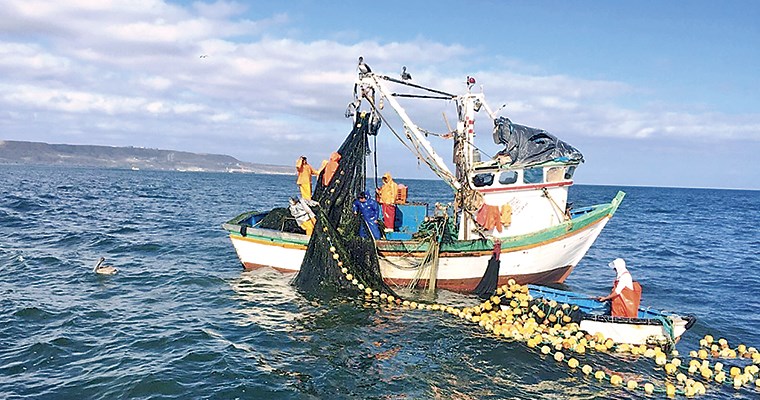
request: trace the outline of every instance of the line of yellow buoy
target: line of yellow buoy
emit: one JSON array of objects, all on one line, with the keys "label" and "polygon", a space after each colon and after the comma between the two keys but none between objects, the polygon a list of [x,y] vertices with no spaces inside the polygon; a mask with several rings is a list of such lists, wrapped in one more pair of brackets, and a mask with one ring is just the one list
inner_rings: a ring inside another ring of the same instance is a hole
[{"label": "line of yellow buoy", "polygon": [[[442,311],[478,325],[496,336],[522,342],[532,349],[539,348],[540,353],[549,356],[573,370],[577,370],[600,381],[607,381],[614,386],[622,386],[631,391],[640,390],[647,394],[664,392],[669,398],[680,394],[689,397],[706,393],[705,382],[730,383],[737,390],[752,382],[760,389],[759,367],[760,353],[754,348],[740,345],[732,349],[722,337],[716,344],[709,334],[700,341],[700,350],[690,352],[691,360],[686,367],[675,349],[668,354],[661,346],[634,345],[618,343],[600,334],[592,335],[582,331],[568,314],[575,309],[569,305],[543,300],[543,305],[548,306],[549,313],[536,304],[531,304],[532,299],[527,286],[517,284],[512,280],[497,289],[493,296],[477,306],[460,308],[446,305],[421,303],[402,299],[369,287],[352,274],[343,263],[331,239],[326,237],[331,244],[329,249],[345,279],[364,293],[366,300],[413,309]],[[566,356],[565,352],[583,355],[590,349],[600,353],[614,352],[654,359],[655,364],[663,369],[668,380],[663,387],[657,386],[652,382],[640,382],[630,379],[625,382],[622,374],[595,369],[590,364],[582,364],[573,356]],[[723,364],[718,362],[711,366],[706,358],[713,357],[752,359],[753,364],[742,368],[732,366],[726,376]],[[680,370],[701,379],[697,380],[689,377]],[[675,376],[675,383],[671,382],[671,376]]]}]

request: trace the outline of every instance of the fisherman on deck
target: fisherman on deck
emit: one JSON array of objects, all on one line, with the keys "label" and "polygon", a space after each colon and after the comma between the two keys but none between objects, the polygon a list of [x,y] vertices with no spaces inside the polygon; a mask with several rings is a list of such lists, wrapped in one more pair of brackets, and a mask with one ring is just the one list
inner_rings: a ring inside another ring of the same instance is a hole
[{"label": "fisherman on deck", "polygon": [[315,170],[310,164],[308,164],[306,156],[302,156],[296,161],[297,180],[297,184],[299,188],[302,198],[310,200],[312,196],[311,185],[311,179],[312,175],[318,175],[319,171]]},{"label": "fisherman on deck", "polygon": [[597,300],[602,301],[611,300],[611,315],[614,317],[620,317],[637,318],[642,290],[638,282],[633,281],[631,273],[627,270],[625,260],[618,258],[608,264],[610,267],[615,269],[617,274],[613,289],[609,295],[602,297],[598,297]]},{"label": "fisherman on deck", "polygon": [[376,189],[378,196],[378,200],[382,207],[383,220],[386,232],[393,232],[395,229],[396,199],[398,190],[398,186],[394,181],[390,173],[386,172],[382,178],[383,185],[380,188]]},{"label": "fisherman on deck", "polygon": [[339,166],[339,162],[342,156],[337,152],[332,152],[328,160],[323,160],[322,164],[318,172],[322,172],[322,184],[327,187],[330,183]]},{"label": "fisherman on deck", "polygon": [[320,203],[306,198],[298,199],[292,196],[289,200],[289,209],[291,214],[295,219],[299,226],[305,231],[307,235],[311,236],[316,222],[316,216],[310,207],[316,206]]},{"label": "fisherman on deck", "polygon": [[375,240],[380,238],[380,231],[378,227],[378,220],[380,213],[380,208],[378,203],[364,192],[360,192],[353,204],[353,211],[355,215],[361,214],[362,219],[360,222],[359,236],[363,238],[368,238],[368,228]]}]

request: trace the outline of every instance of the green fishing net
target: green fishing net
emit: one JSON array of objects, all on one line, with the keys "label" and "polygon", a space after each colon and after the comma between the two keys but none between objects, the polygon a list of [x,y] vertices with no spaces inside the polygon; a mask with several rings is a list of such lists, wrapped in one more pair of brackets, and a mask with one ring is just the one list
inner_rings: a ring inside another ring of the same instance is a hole
[{"label": "green fishing net", "polygon": [[383,281],[380,272],[377,250],[373,240],[361,238],[358,234],[361,217],[353,214],[352,205],[358,194],[366,190],[366,157],[368,153],[368,135],[377,133],[378,126],[372,124],[370,114],[360,113],[355,117],[353,129],[337,152],[341,155],[337,170],[327,185],[323,184],[324,170],[318,177],[313,199],[320,204],[314,210],[317,221],[299,272],[294,279],[293,284],[301,290],[310,293],[337,292],[347,290],[359,290],[347,280],[341,270],[346,267],[360,284],[378,291],[396,295]]},{"label": "green fishing net", "polygon": [[444,245],[453,244],[457,239],[457,228],[454,219],[446,216],[435,216],[430,218],[426,218],[419,227],[418,232],[416,232],[412,235],[413,239],[419,240],[426,239],[432,236],[437,237],[440,243]]},{"label": "green fishing net", "polygon": [[288,208],[274,208],[258,223],[257,227],[261,228],[278,230],[278,231],[303,234],[306,231],[299,227]]}]

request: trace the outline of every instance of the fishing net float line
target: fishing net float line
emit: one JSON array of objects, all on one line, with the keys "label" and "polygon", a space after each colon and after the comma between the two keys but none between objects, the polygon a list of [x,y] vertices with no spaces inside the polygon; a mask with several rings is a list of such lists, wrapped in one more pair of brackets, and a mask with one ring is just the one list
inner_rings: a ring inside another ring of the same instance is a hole
[{"label": "fishing net float line", "polygon": [[[364,300],[387,306],[415,310],[443,312],[477,325],[497,338],[523,343],[528,349],[535,349],[573,371],[630,391],[639,391],[649,394],[660,393],[672,397],[679,395],[689,397],[705,394],[710,383],[720,386],[731,386],[737,390],[754,385],[756,390],[760,390],[760,353],[754,348],[741,344],[735,348],[730,347],[727,340],[722,338],[715,344],[710,334],[700,341],[700,350],[690,352],[691,360],[686,364],[672,348],[672,342],[661,345],[632,345],[616,342],[600,334],[590,335],[580,330],[576,317],[577,307],[543,299],[533,299],[526,285],[520,285],[512,281],[498,288],[492,297],[477,306],[461,308],[443,304],[411,301],[403,299],[394,293],[389,293],[368,286],[343,263],[337,247],[330,247],[332,258],[341,271],[346,282],[355,287],[363,296]],[[606,367],[594,367],[588,359],[581,365],[583,355],[592,351],[600,354],[611,353],[653,359],[657,371],[665,372],[662,381],[625,379],[626,373],[616,372]],[[711,356],[716,359],[751,360],[751,364],[727,366],[720,362],[711,363],[707,358]]]}]

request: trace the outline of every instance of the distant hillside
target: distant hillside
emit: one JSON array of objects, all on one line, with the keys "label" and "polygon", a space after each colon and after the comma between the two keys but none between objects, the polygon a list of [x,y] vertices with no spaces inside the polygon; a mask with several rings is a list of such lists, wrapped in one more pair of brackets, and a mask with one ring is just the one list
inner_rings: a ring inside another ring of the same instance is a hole
[{"label": "distant hillside", "polygon": [[212,154],[201,154],[179,151],[131,147],[113,147],[107,146],[51,144],[37,142],[15,141],[0,141],[0,163],[19,164],[57,165],[156,170],[227,172],[275,174],[294,174],[294,168],[283,166],[243,162],[231,156]]}]

